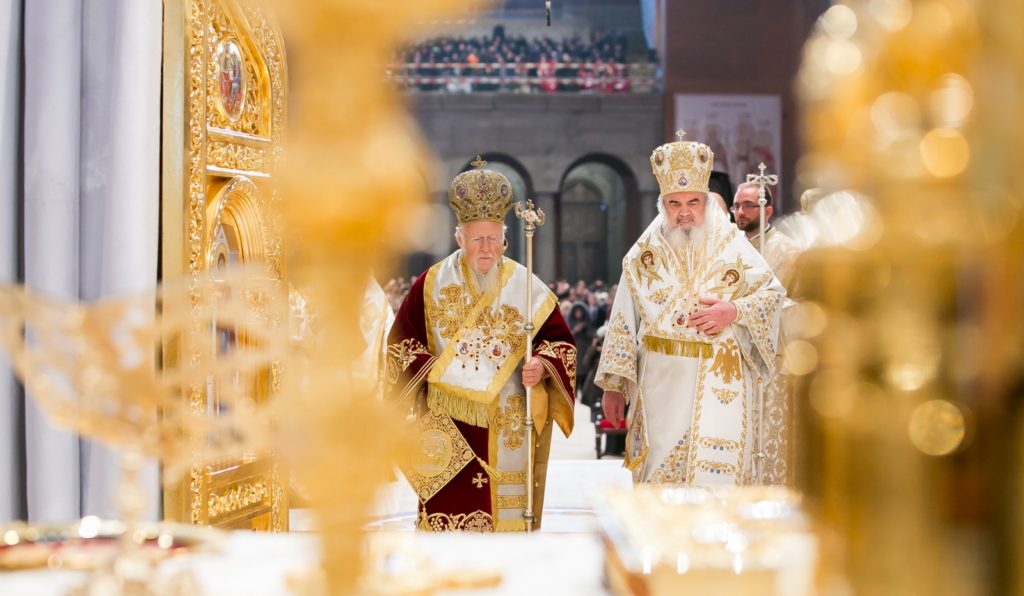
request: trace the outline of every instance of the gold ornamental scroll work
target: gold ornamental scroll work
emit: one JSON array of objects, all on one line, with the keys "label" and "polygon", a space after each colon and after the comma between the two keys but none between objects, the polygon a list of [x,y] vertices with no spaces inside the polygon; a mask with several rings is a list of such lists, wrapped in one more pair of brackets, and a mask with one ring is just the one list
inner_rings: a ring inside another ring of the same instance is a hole
[{"label": "gold ornamental scroll work", "polygon": [[[283,43],[275,22],[263,4],[230,0],[179,0],[165,2],[162,211],[162,272],[165,279],[183,275],[195,284],[222,278],[231,267],[242,265],[257,269],[283,292],[286,287],[280,226],[280,196],[276,177],[283,153],[286,66]],[[195,524],[286,531],[288,514],[284,476],[278,466],[255,454],[192,468],[184,482],[164,487],[165,517]],[[269,401],[279,392],[282,364],[277,361],[243,381],[256,404]],[[195,414],[224,415],[218,399],[224,385],[193,385],[184,392]],[[223,353],[237,348],[247,340],[230,329],[217,327],[214,339]],[[185,347],[169,339],[164,346],[165,362],[191,358]]]}]

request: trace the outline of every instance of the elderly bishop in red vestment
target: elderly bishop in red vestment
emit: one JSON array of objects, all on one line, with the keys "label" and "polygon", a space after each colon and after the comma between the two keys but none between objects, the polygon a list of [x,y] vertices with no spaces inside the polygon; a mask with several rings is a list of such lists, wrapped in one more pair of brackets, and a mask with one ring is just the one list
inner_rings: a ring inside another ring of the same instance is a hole
[{"label": "elderly bishop in red vestment", "polygon": [[[388,340],[386,396],[403,410],[415,413],[418,448],[415,458],[402,469],[420,498],[418,528],[430,531],[460,530],[486,532],[527,530],[525,521],[528,441],[536,441],[534,508],[534,530],[540,526],[546,471],[553,423],[567,436],[572,430],[577,354],[571,334],[557,306],[557,299],[536,276],[532,303],[527,305],[526,283],[529,273],[523,265],[503,256],[506,247],[504,219],[513,203],[512,187],[502,174],[486,169],[479,157],[473,169],[457,176],[449,187],[449,202],[457,217],[456,239],[459,249],[419,277],[399,310]],[[535,330],[531,363],[525,363],[526,337],[524,325],[532,320]],[[526,437],[525,416],[533,415],[535,436]],[[533,412],[526,413],[525,387],[532,387]]]}]

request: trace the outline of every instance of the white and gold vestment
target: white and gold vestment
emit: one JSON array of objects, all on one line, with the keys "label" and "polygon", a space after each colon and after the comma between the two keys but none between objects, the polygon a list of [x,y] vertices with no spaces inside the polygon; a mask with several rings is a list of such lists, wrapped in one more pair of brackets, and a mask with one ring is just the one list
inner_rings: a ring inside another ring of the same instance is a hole
[{"label": "white and gold vestment", "polygon": [[[759,447],[758,406],[760,390],[773,373],[777,358],[780,315],[786,292],[764,260],[744,236],[705,194],[704,223],[685,249],[678,250],[664,237],[665,217],[659,214],[623,259],[623,272],[613,307],[595,382],[605,390],[624,392],[629,405],[625,465],[633,471],[635,481],[693,485],[746,484],[755,481],[753,455]],[[658,147],[650,158],[663,195],[680,192],[706,192],[714,155],[705,144],[679,141]],[[728,301],[736,305],[737,320],[711,338],[687,326],[690,316],[706,306],[699,303],[704,297]]]},{"label": "white and gold vestment", "polygon": [[[623,271],[595,383],[605,389],[625,392],[629,405],[626,463],[637,481],[706,485],[727,483],[746,484],[752,480],[751,457],[757,441],[757,393],[759,385],[770,379],[776,363],[780,311],[786,293],[761,256],[719,210],[708,208],[704,244],[682,255],[672,248],[661,233],[664,217],[659,215],[624,259]],[[703,296],[731,301],[737,308],[737,320],[716,336],[710,338],[686,326],[690,315],[704,306],[698,303]],[[652,251],[661,281],[645,275],[644,252]]]}]

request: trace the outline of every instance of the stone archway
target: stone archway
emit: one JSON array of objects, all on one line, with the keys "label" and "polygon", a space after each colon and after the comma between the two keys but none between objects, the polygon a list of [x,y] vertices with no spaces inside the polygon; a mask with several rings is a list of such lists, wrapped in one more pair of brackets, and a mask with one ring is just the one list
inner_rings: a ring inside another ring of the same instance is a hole
[{"label": "stone archway", "polygon": [[595,153],[580,157],[568,167],[562,177],[557,200],[558,222],[559,276],[575,281],[580,278],[589,283],[601,278],[608,284],[616,283],[621,273],[621,260],[630,244],[641,232],[642,208],[636,176],[625,162],[613,155]]}]

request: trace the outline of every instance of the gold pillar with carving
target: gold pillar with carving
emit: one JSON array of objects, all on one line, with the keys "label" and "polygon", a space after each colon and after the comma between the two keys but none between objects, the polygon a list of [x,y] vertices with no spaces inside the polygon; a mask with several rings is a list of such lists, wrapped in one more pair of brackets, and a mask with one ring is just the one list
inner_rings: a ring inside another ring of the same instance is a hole
[{"label": "gold pillar with carving", "polygon": [[[259,4],[230,0],[165,0],[164,5],[164,75],[163,104],[161,266],[163,279],[187,275],[195,281],[219,278],[230,266],[240,264],[258,267],[270,279],[286,287],[276,183],[282,155],[286,102],[286,68],[283,41],[267,10]],[[201,525],[281,531],[288,528],[287,498],[282,475],[273,459],[256,455],[193,468],[184,482],[164,488],[164,517]],[[193,386],[184,399],[190,400],[194,412],[218,416],[217,385]],[[280,385],[281,365],[275,364],[249,381],[257,401],[272,399]],[[228,329],[216,329],[211,338],[223,350],[230,350],[235,342],[244,341]],[[164,349],[164,359],[188,358],[179,345],[169,342]]]}]

